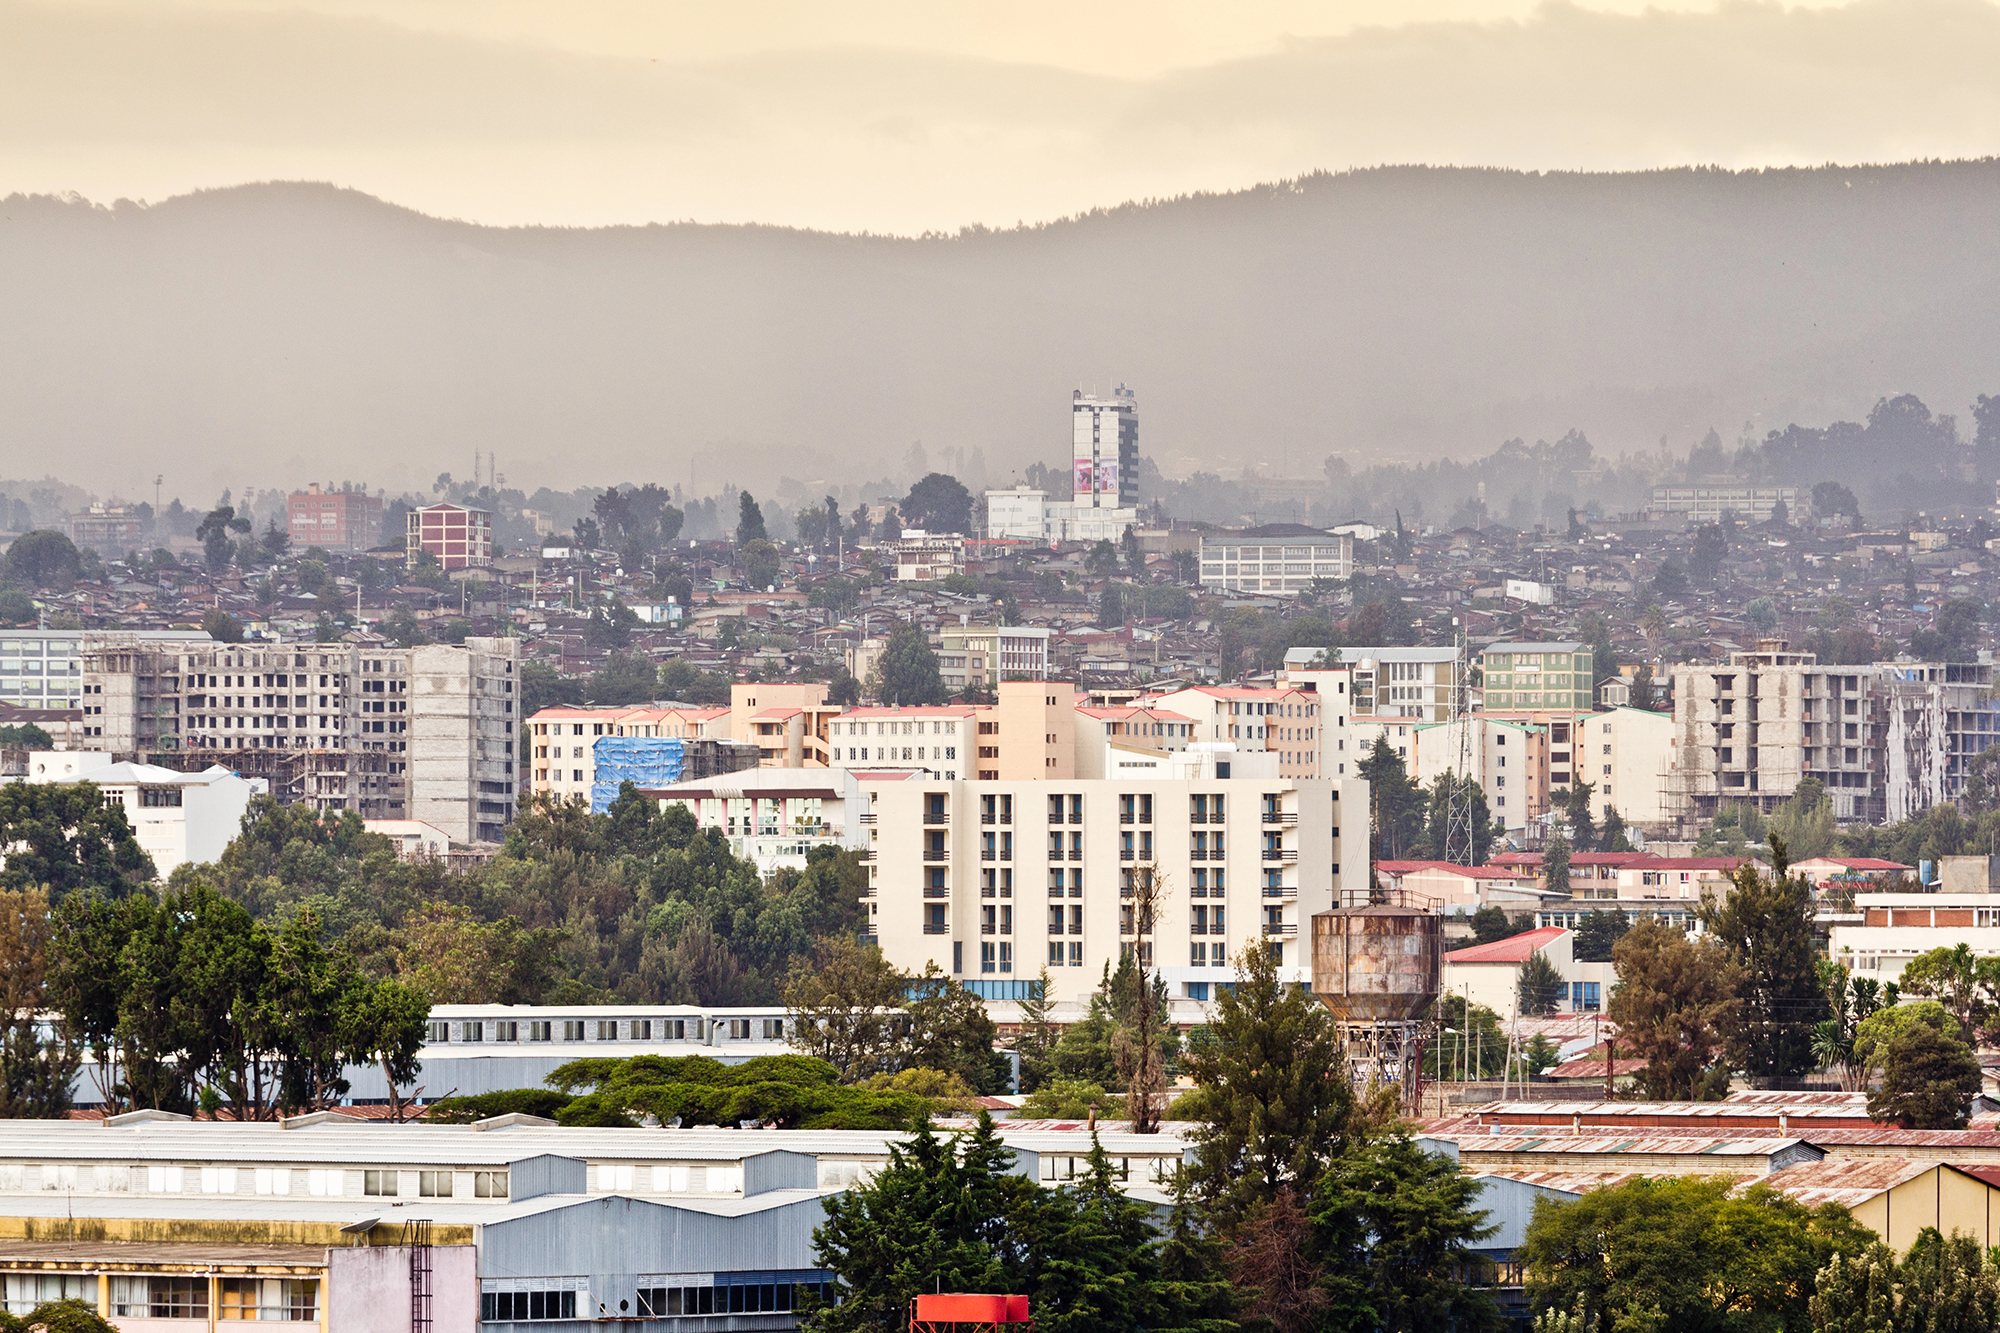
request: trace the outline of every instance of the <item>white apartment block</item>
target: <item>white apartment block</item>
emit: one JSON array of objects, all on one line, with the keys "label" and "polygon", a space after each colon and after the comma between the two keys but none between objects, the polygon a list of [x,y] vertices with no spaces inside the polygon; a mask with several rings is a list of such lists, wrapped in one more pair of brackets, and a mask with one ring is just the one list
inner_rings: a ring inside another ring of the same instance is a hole
[{"label": "white apartment block", "polygon": [[[1231,959],[1248,947],[1271,949],[1286,980],[1311,983],[1310,916],[1335,906],[1342,891],[1365,892],[1369,877],[1367,784],[1359,780],[1198,778],[1082,781],[908,781],[874,788],[869,931],[893,964],[915,972],[932,962],[987,999],[1020,999],[1045,965],[1053,982],[1051,1000],[1085,1002],[1108,966],[1128,952],[1159,971],[1176,997],[1207,999],[1213,982],[1231,980]],[[1157,877],[1157,919],[1147,920],[1135,911],[1134,895],[1147,871]]]},{"label": "white apartment block", "polygon": [[964,539],[961,534],[928,532],[907,528],[897,540],[877,544],[878,548],[890,555],[895,564],[895,580],[905,582],[934,582],[962,572]]},{"label": "white apartment block", "polygon": [[972,688],[991,690],[1002,681],[1048,680],[1050,667],[1050,645],[1053,631],[1047,628],[978,626],[968,625],[942,628],[936,646],[941,678],[948,689],[957,690]]},{"label": "white apartment block", "polygon": [[981,708],[971,705],[945,705],[926,707],[859,707],[842,713],[827,724],[830,767],[847,770],[921,770],[952,781],[971,770]]},{"label": "white apartment block", "polygon": [[515,639],[471,638],[462,648],[440,645],[414,649],[338,644],[267,645],[155,640],[108,632],[85,637],[83,699],[93,747],[141,762],[220,763],[250,778],[264,778],[281,803],[307,802],[319,810],[354,810],[367,819],[423,819],[462,841],[498,840],[513,812],[518,711]]},{"label": "white apartment block", "polygon": [[821,846],[860,850],[870,843],[866,823],[870,797],[855,774],[845,769],[777,769],[760,767],[676,783],[643,792],[663,809],[676,804],[690,811],[701,829],[721,832],[734,855],[754,863],[762,875],[784,866],[804,870],[811,852]]},{"label": "white apartment block", "polygon": [[1575,780],[1594,784],[1592,802],[1600,820],[1613,809],[1629,824],[1657,827],[1670,819],[1667,799],[1668,782],[1677,762],[1676,727],[1672,715],[1624,706],[1576,719]]},{"label": "white apartment block", "polygon": [[1102,497],[1084,497],[1072,500],[1051,500],[1044,491],[1022,488],[984,492],[988,508],[986,535],[989,540],[1012,540],[1042,543],[1122,541],[1126,530],[1139,524],[1139,509],[1135,506],[1109,506],[1091,501]]},{"label": "white apartment block", "polygon": [[1196,686],[1144,700],[1148,710],[1177,714],[1195,722],[1192,740],[1232,744],[1241,751],[1270,753],[1276,756],[1281,777],[1310,778],[1322,775],[1322,700],[1317,690],[1287,687],[1269,689],[1217,686]]},{"label": "white apartment block", "polygon": [[181,865],[215,862],[238,833],[251,795],[263,789],[263,783],[249,781],[219,765],[197,772],[185,772],[147,764],[114,761],[109,752],[73,750],[31,753],[25,781],[33,783],[93,782],[103,793],[105,803],[123,805],[137,845],[149,855],[162,882]]},{"label": "white apartment block", "polygon": [[1113,776],[1113,749],[1166,754],[1181,752],[1194,742],[1195,722],[1182,713],[1142,706],[1103,708],[1080,708],[1076,710],[1076,777],[1095,779]]},{"label": "white apartment block", "polygon": [[1295,595],[1311,586],[1314,579],[1345,579],[1353,576],[1353,537],[1295,524],[1275,524],[1235,533],[1208,533],[1201,538],[1199,575],[1201,586],[1208,591]]},{"label": "white apartment block", "polygon": [[1490,816],[1500,819],[1510,831],[1525,828],[1546,806],[1547,729],[1526,723],[1474,714],[1450,721],[1413,726],[1403,741],[1413,752],[1406,765],[1412,778],[1426,788],[1447,772],[1471,774],[1485,793]]},{"label": "white apartment block", "polygon": [[1780,503],[1785,504],[1790,522],[1797,523],[1810,514],[1810,492],[1802,493],[1794,487],[1732,485],[1711,486],[1658,486],[1653,488],[1647,510],[1648,517],[1654,519],[1677,518],[1692,526],[1714,523],[1731,514],[1740,522],[1757,523],[1769,521]]},{"label": "white apartment block", "polygon": [[1415,749],[1412,737],[1422,724],[1445,722],[1454,717],[1453,682],[1458,653],[1452,647],[1358,647],[1337,651],[1335,665],[1319,666],[1327,650],[1295,647],[1286,653],[1279,676],[1281,684],[1313,687],[1326,702],[1320,772],[1332,777],[1347,776],[1347,765],[1368,754],[1378,736],[1386,738],[1408,765]]},{"label": "white apartment block", "polygon": [[1893,893],[1855,893],[1852,911],[1821,915],[1829,925],[1829,955],[1858,974],[1882,982],[1897,981],[1910,960],[1935,948],[1967,944],[1975,955],[1984,958],[2000,956],[2000,896],[1983,890],[1967,892]]}]

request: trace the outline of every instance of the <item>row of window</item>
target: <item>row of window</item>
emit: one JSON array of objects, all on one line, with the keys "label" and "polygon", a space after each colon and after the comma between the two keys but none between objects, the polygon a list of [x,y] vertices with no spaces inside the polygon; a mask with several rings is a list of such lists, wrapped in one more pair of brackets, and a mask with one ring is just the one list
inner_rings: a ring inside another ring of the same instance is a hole
[{"label": "row of window", "polygon": [[[433,1044],[488,1042],[488,1028],[493,1043],[542,1043],[556,1041],[559,1026],[561,1042],[669,1041],[705,1041],[704,1020],[668,1019],[597,1020],[527,1020],[468,1021],[430,1020],[427,1026],[427,1041]],[[726,1033],[729,1040],[748,1041],[756,1034],[763,1040],[772,1041],[785,1039],[785,1019],[779,1018],[715,1020],[715,1035]]]},{"label": "row of window", "polygon": [[[364,1171],[363,1195],[371,1197],[404,1197],[404,1176],[415,1176],[416,1192],[408,1197],[437,1198],[455,1198],[455,1172],[448,1170],[422,1170],[411,1172],[384,1169]],[[502,1169],[467,1172],[472,1178],[472,1198],[505,1198],[509,1196],[509,1171]]]},{"label": "row of window", "polygon": [[[215,1279],[215,1312],[221,1321],[245,1321],[317,1323],[319,1286],[318,1279],[224,1277]],[[202,1275],[113,1275],[111,1281],[111,1315],[120,1319],[208,1319],[210,1314],[210,1278]],[[95,1308],[98,1297],[98,1276],[79,1273],[7,1274],[4,1279],[4,1307],[9,1314],[26,1315],[43,1303],[74,1299]]]}]

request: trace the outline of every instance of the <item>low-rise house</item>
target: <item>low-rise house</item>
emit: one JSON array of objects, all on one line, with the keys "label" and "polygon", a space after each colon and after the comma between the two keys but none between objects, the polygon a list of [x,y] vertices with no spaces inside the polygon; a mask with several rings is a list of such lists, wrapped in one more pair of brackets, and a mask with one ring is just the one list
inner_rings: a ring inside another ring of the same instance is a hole
[{"label": "low-rise house", "polygon": [[1552,966],[1564,985],[1556,1005],[1575,1014],[1600,1011],[1616,979],[1612,963],[1579,962],[1573,955],[1574,931],[1558,928],[1537,928],[1491,943],[1470,946],[1444,953],[1442,963],[1442,986],[1445,993],[1462,996],[1508,1019],[1518,1012],[1519,976],[1531,957],[1540,956]]}]

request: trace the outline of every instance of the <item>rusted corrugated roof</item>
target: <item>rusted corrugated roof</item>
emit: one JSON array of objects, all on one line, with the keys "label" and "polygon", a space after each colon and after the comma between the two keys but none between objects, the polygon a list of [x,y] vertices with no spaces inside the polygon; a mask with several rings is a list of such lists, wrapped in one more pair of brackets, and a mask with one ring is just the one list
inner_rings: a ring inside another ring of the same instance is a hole
[{"label": "rusted corrugated roof", "polygon": [[1568,1155],[1616,1155],[1635,1154],[1740,1157],[1767,1156],[1804,1143],[1796,1137],[1746,1138],[1724,1138],[1705,1136],[1611,1137],[1499,1135],[1470,1133],[1448,1134],[1431,1131],[1432,1137],[1453,1138],[1462,1153],[1490,1153]]}]

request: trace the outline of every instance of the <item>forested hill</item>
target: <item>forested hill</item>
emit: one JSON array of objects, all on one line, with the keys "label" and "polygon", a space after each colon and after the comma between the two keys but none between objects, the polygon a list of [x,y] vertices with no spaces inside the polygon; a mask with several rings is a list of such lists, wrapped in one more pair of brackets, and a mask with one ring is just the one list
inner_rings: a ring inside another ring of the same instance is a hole
[{"label": "forested hill", "polygon": [[701,485],[892,476],[914,440],[931,451],[982,449],[987,481],[1066,450],[1069,390],[1130,382],[1141,394],[1143,448],[1171,472],[1256,458],[1267,474],[1313,475],[1329,453],[1482,456],[1510,436],[1553,438],[1579,427],[1606,453],[1790,423],[1862,418],[1877,399],[1906,391],[1963,418],[1974,393],[1991,390],[2000,274],[2000,161],[1737,173],[1709,170],[1587,175],[1398,167],[1309,178],[1283,187],[1122,207],[1047,226],[907,240],[694,224],[593,230],[495,229],[424,217],[351,191],[306,184],[248,185],[139,206],[14,196],[0,215],[0,469],[17,476],[53,470],[133,494],[163,470],[200,495],[204,483],[289,484],[325,473],[397,486],[468,469],[473,449],[494,449],[514,485],[653,479]]}]

